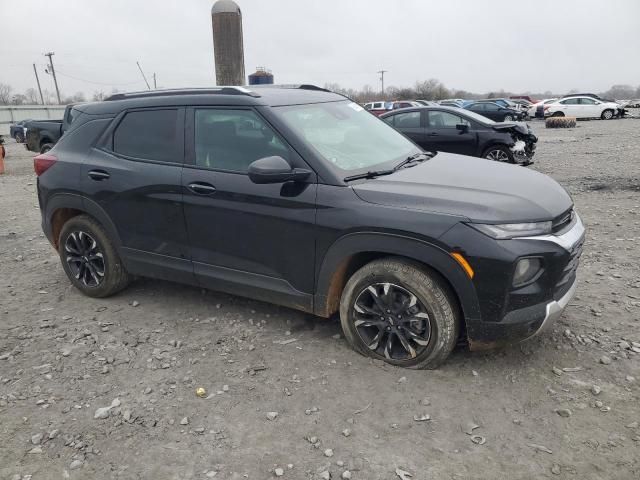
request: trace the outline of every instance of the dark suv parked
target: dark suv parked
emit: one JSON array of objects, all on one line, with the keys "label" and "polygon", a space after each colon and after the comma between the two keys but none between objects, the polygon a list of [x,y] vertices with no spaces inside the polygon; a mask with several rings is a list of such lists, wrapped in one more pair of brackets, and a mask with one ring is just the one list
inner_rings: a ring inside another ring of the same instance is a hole
[{"label": "dark suv parked", "polygon": [[228,88],[118,94],[103,102],[77,106],[77,116],[54,149],[34,159],[44,232],[60,255],[63,268],[74,285],[88,296],[103,297],[123,289],[135,274],[173,280],[276,303],[327,317],[339,313],[346,338],[357,351],[402,367],[433,367],[445,359],[461,337],[476,349],[529,338],[557,319],[574,293],[584,230],[567,192],[548,176],[511,165],[445,153],[427,154],[394,129],[343,96],[310,86],[294,88]]}]

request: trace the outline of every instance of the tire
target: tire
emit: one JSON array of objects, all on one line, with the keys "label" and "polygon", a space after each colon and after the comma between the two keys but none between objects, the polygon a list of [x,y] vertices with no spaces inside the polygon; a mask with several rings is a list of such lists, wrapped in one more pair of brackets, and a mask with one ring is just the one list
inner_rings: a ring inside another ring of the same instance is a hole
[{"label": "tire", "polygon": [[613,118],[614,115],[614,111],[610,109],[607,109],[603,111],[601,115],[601,119],[605,120],[609,120]]},{"label": "tire", "polygon": [[53,148],[54,144],[50,143],[45,143],[41,145],[40,150],[40,154],[46,153],[47,152]]},{"label": "tire", "polygon": [[18,143],[24,143],[25,139],[24,140],[24,135],[21,133],[17,133],[15,136],[15,141]]},{"label": "tire", "polygon": [[514,120],[513,119],[512,115],[507,114],[507,115],[504,116],[503,121],[505,122],[510,121]]},{"label": "tire", "polygon": [[513,154],[506,146],[502,145],[495,145],[486,149],[482,156],[482,158],[505,163],[515,163]]},{"label": "tire", "polygon": [[[424,266],[402,259],[390,257],[369,263],[356,272],[348,281],[342,294],[340,305],[340,320],[345,337],[354,350],[366,356],[381,360],[396,366],[416,369],[435,368],[447,358],[456,344],[460,327],[459,311],[453,295],[444,281],[436,274]],[[386,299],[393,299],[388,305],[393,305],[387,318],[375,299],[371,289],[376,292],[376,296],[384,306]],[[398,307],[402,300],[406,301],[407,308]],[[409,347],[405,347],[401,336]]]},{"label": "tire", "polygon": [[87,296],[99,298],[110,296],[125,288],[131,282],[131,277],[126,270],[113,243],[109,238],[104,228],[95,220],[87,215],[81,215],[70,218],[63,226],[58,239],[60,259],[64,270],[73,285]]},{"label": "tire", "polygon": [[563,117],[565,116],[563,112],[556,112],[551,116],[556,117]]}]

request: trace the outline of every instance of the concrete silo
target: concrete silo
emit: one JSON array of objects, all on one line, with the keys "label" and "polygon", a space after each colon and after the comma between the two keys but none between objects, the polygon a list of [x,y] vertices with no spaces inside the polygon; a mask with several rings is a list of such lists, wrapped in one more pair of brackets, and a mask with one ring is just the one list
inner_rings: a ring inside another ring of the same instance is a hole
[{"label": "concrete silo", "polygon": [[211,12],[212,20],[216,81],[217,85],[245,85],[245,77],[242,22],[241,10],[238,5],[231,0],[218,0],[213,6]]}]

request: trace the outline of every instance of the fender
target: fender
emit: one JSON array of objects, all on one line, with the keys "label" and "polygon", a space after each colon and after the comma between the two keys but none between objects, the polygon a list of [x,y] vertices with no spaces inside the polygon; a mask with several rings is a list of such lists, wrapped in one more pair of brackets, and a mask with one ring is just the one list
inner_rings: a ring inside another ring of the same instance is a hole
[{"label": "fender", "polygon": [[62,208],[78,210],[94,217],[107,231],[117,250],[121,255],[121,241],[117,230],[110,218],[102,208],[95,202],[81,195],[69,193],[58,193],[51,196],[47,201],[46,210],[43,216],[43,229],[47,237],[51,240],[53,239],[52,230],[52,219],[55,211]]},{"label": "fender", "polygon": [[457,297],[465,319],[475,319],[480,318],[480,309],[476,293],[473,284],[461,267],[446,251],[435,245],[423,240],[396,234],[376,232],[357,232],[344,235],[334,242],[327,251],[316,275],[316,294],[314,298],[314,314],[321,316],[329,316],[334,313],[343,285],[336,286],[331,284],[334,279],[334,274],[346,273],[347,263],[353,255],[365,253],[380,253],[400,256],[415,260],[428,266],[437,272],[449,283]]}]

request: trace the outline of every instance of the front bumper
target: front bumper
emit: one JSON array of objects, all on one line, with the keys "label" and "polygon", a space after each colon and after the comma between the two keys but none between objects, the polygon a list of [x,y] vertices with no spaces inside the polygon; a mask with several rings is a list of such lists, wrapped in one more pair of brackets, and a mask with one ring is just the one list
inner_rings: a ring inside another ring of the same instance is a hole
[{"label": "front bumper", "polygon": [[[466,318],[467,334],[468,343],[472,350],[482,350],[520,342],[548,330],[557,321],[575,293],[577,283],[576,274],[585,236],[585,230],[579,216],[575,215],[575,219],[561,233],[508,240],[503,242],[506,258],[495,252],[495,256],[482,258],[469,255],[471,264],[476,270],[474,285],[480,302],[481,318]],[[544,270],[537,280],[523,287],[515,288],[511,286],[513,268],[514,262],[523,257],[538,257],[542,259]]]}]

